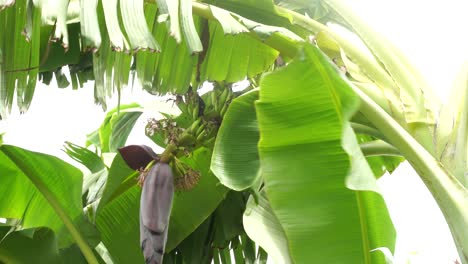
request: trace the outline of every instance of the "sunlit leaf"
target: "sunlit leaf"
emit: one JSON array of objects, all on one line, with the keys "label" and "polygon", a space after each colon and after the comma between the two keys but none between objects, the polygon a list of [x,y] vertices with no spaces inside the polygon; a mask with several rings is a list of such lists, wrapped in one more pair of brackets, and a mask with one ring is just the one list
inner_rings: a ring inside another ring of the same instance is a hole
[{"label": "sunlit leaf", "polygon": [[[318,262],[342,262],[371,263],[385,263],[384,259],[369,253],[372,248],[384,246],[394,249],[394,231],[382,198],[377,193],[365,190],[373,189],[375,179],[368,168],[365,178],[357,178],[357,168],[367,165],[356,149],[357,142],[352,142],[350,129],[346,129],[347,121],[357,109],[356,97],[331,65],[315,47],[306,46],[301,59],[292,62],[285,67],[264,77],[260,85],[260,99],[256,105],[260,133],[259,152],[266,193],[272,208],[283,228],[287,237],[292,260],[296,262],[306,262],[311,259]],[[349,134],[343,139],[345,133]]]}]

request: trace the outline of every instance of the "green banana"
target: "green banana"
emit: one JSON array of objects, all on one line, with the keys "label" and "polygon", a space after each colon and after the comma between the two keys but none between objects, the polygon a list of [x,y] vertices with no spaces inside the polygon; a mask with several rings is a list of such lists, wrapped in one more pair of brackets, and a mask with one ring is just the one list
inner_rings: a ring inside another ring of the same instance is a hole
[{"label": "green banana", "polygon": [[201,120],[199,117],[198,119],[196,119],[188,129],[187,132],[192,133],[190,134],[195,134],[196,136],[195,132],[198,131],[198,130]]},{"label": "green banana", "polygon": [[212,138],[205,140],[202,144],[203,146],[210,147],[213,145],[216,139],[216,137],[212,137]]},{"label": "green banana", "polygon": [[192,117],[195,121],[198,117],[199,113],[199,107],[198,102],[193,108],[192,106],[193,111],[192,113]]},{"label": "green banana", "polygon": [[203,131],[204,133],[205,126],[206,128],[206,123],[204,123],[200,125],[195,134],[195,136],[196,136],[198,137]]},{"label": "green banana", "polygon": [[197,136],[196,141],[197,142],[201,142],[206,135],[206,133],[201,133]]},{"label": "green banana", "polygon": [[228,88],[224,88],[223,92],[221,93],[219,97],[219,101],[220,105],[224,105],[225,104],[227,99],[230,92],[230,89]]},{"label": "green banana", "polygon": [[226,102],[222,108],[220,112],[220,116],[223,117],[227,110],[229,106],[229,103]]},{"label": "green banana", "polygon": [[218,112],[219,110],[219,102],[217,94],[218,94],[218,90],[217,89],[213,89],[211,92],[211,101],[213,102],[211,102],[214,107],[215,112]]}]

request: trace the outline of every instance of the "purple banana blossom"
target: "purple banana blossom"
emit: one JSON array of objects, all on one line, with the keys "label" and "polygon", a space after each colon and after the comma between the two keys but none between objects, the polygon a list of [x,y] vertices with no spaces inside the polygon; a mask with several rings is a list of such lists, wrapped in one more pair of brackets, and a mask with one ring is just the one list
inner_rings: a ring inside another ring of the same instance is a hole
[{"label": "purple banana blossom", "polygon": [[[146,172],[142,172],[143,184],[140,202],[140,243],[143,255],[147,264],[162,264],[165,246],[167,241],[169,221],[172,205],[174,190],[174,184],[172,171],[170,166],[165,163],[158,162]],[[133,145],[119,149],[119,151],[126,162],[132,169],[139,170],[146,167],[151,160],[159,160],[156,154],[148,146],[137,146]]]}]

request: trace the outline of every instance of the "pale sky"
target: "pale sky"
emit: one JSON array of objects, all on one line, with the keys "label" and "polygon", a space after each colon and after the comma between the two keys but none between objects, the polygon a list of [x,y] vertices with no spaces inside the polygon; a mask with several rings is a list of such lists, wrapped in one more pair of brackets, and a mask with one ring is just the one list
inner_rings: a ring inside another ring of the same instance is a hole
[{"label": "pale sky", "polygon": [[[374,26],[404,51],[425,76],[441,98],[446,98],[452,82],[462,63],[468,60],[468,1],[462,0],[431,1],[413,0],[356,0],[354,8]],[[6,132],[4,139],[5,143],[14,145],[67,158],[61,150],[65,140],[81,145],[85,142],[85,135],[96,129],[102,121],[105,115],[99,106],[94,105],[93,92],[93,85],[89,83],[85,88],[73,92],[71,88],[59,89],[52,84],[49,88],[40,83],[29,112],[23,115],[14,112],[7,121],[0,121],[0,132]],[[384,176],[379,182],[382,189],[398,233],[397,247],[394,263],[440,264],[453,263],[457,255],[449,231],[439,210],[429,193],[409,165],[405,162],[394,174]],[[138,87],[124,89],[122,103],[139,102],[143,105],[158,99],[144,92]],[[156,115],[152,112],[142,115],[127,144],[152,144],[143,135],[146,118]],[[110,104],[109,110],[116,105],[115,98]],[[165,100],[159,100],[161,105]]]}]

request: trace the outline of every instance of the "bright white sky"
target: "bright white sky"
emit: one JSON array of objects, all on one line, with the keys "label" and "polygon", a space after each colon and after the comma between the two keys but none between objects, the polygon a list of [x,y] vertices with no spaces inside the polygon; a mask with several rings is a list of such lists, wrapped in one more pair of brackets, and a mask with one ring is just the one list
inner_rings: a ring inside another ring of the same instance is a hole
[{"label": "bright white sky", "polygon": [[[416,0],[354,0],[356,11],[364,17],[405,52],[431,83],[441,98],[446,98],[452,82],[462,63],[468,60],[468,36],[467,32],[468,20],[468,1],[462,0],[430,1]],[[100,107],[93,104],[93,85],[89,84],[84,88],[77,91],[56,88],[55,83],[49,87],[40,84],[29,112],[23,115],[14,112],[7,121],[0,121],[0,132],[7,132],[3,139],[6,143],[67,158],[61,150],[64,140],[83,145],[85,141],[85,135],[98,127],[105,115]],[[446,264],[453,263],[457,256],[449,231],[441,214],[434,201],[411,167],[405,163],[394,174],[385,176],[379,181],[398,233],[397,249],[394,263]],[[128,88],[124,91],[122,103],[138,102],[144,105],[159,99],[141,91],[139,87]],[[152,144],[143,135],[143,128],[148,117],[154,116],[154,113],[147,113],[137,122],[137,126],[127,144]],[[108,109],[116,105],[115,97]],[[165,102],[159,98],[160,104]]]}]

